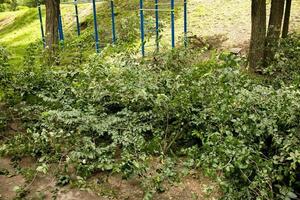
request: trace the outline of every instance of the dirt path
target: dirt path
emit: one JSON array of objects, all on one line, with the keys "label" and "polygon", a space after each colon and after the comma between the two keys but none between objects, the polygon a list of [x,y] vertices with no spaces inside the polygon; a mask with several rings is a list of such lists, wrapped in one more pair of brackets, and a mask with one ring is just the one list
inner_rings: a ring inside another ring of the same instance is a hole
[{"label": "dirt path", "polygon": [[250,14],[251,2],[247,0],[192,0],[189,7],[189,22],[190,34],[199,36],[204,37],[216,35],[220,35],[229,39],[224,42],[222,46],[228,48],[238,46],[243,46],[250,39],[251,19]]},{"label": "dirt path", "polygon": [[[217,34],[226,36],[229,39],[223,43],[223,48],[238,47],[242,47],[248,44],[249,42],[251,31],[251,0],[191,0],[189,8],[190,26],[190,30],[191,34],[203,36],[211,36]],[[300,1],[295,1],[293,5],[291,24],[292,30],[300,29]],[[268,5],[268,11],[270,6]]]},{"label": "dirt path", "polygon": [[[188,22],[189,36],[207,37],[218,36],[226,39],[222,45],[221,43],[221,49],[229,49],[235,47],[247,48],[249,43],[251,28],[251,0],[188,0]],[[293,4],[291,16],[291,30],[294,31],[300,32],[300,1],[294,1]],[[177,43],[182,44],[183,32],[183,11],[181,10],[177,16],[175,28],[176,30]],[[163,32],[163,36],[162,43],[166,48],[170,48],[170,27],[168,23]],[[268,5],[268,10],[270,9],[270,5]]]},{"label": "dirt path", "polygon": [[[12,200],[18,195],[15,188],[25,188],[26,192],[23,197],[21,193],[19,199],[41,199],[50,200],[54,199],[61,200],[132,200],[142,200],[144,196],[144,193],[139,179],[133,179],[125,180],[119,175],[115,175],[99,174],[94,176],[86,182],[84,187],[80,188],[73,185],[72,184],[64,187],[57,186],[55,177],[50,172],[46,175],[34,171],[36,164],[32,159],[28,158],[23,159],[20,163],[21,169],[30,171],[35,175],[29,180],[25,175],[20,175],[13,166],[9,158],[0,158],[0,200]],[[204,199],[209,200],[214,200],[219,198],[220,194],[217,184],[198,172],[192,171],[187,177],[183,178],[181,182],[172,184],[168,183],[164,184],[165,191],[160,193],[156,193],[153,198],[155,200],[200,200]]]}]

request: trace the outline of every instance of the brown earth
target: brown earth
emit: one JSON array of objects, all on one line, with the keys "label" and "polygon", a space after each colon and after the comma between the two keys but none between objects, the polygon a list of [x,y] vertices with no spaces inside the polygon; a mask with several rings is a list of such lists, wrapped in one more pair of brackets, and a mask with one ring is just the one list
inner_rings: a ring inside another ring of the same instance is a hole
[{"label": "brown earth", "polygon": [[[119,175],[99,174],[92,177],[83,188],[76,187],[71,185],[64,187],[60,187],[56,186],[56,178],[50,174],[52,170],[46,175],[35,172],[33,179],[29,181],[21,175],[17,174],[16,170],[13,168],[10,159],[6,158],[0,158],[0,168],[1,172],[8,171],[8,173],[4,175],[0,175],[0,200],[13,200],[16,196],[15,187],[23,188],[27,191],[26,196],[21,199],[40,199],[51,200],[55,198],[58,200],[108,200],[112,199],[119,200],[142,200],[145,195],[141,186],[141,180],[137,178],[126,180]],[[155,200],[191,200],[204,199],[211,200],[218,199],[221,194],[217,184],[208,178],[202,175],[200,172],[192,171],[191,174],[185,177],[178,183],[164,183],[165,192],[161,193],[156,193],[153,198]],[[35,161],[29,158],[24,158],[19,164],[21,168],[34,169],[36,168]]]}]

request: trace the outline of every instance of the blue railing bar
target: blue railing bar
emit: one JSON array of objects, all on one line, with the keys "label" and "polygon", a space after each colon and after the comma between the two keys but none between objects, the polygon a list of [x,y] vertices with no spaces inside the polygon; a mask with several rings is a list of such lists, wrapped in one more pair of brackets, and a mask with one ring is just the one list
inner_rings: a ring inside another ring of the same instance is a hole
[{"label": "blue railing bar", "polygon": [[[170,3],[166,2],[165,3],[163,2],[161,3],[156,3],[159,5],[172,5]],[[174,1],[174,3],[181,3],[183,1]]]},{"label": "blue railing bar", "polygon": [[155,0],[155,11],[156,9],[155,14],[156,28],[155,26],[156,30],[156,50],[158,53],[159,49],[159,14],[158,10],[159,10],[158,0]]},{"label": "blue railing bar", "polygon": [[111,10],[112,24],[112,41],[114,45],[116,41],[116,32],[115,23],[115,19],[114,4],[114,0],[111,0]]},{"label": "blue railing bar", "polygon": [[79,37],[81,33],[80,32],[80,23],[79,19],[78,4],[78,0],[74,0],[75,12],[76,21],[77,29],[77,34]]},{"label": "blue railing bar", "polygon": [[64,40],[64,35],[63,31],[62,18],[60,11],[61,12],[60,10],[59,12],[58,27],[60,41],[63,42]]},{"label": "blue railing bar", "polygon": [[144,33],[144,20],[143,5],[143,0],[140,0],[140,22],[141,38],[141,49],[142,55],[144,58],[145,54],[145,48]]},{"label": "blue railing bar", "polygon": [[93,16],[94,26],[95,38],[95,42],[96,52],[99,53],[99,37],[98,28],[97,21],[96,8],[96,4],[95,0],[92,0],[93,6]]},{"label": "blue railing bar", "polygon": [[187,25],[187,0],[184,0],[184,44],[186,48],[187,46],[187,34],[188,30]]},{"label": "blue railing bar", "polygon": [[[59,4],[74,4],[74,2],[62,2]],[[76,4],[89,4],[92,2],[79,2]],[[95,1],[95,3],[102,3],[106,1],[103,0],[97,0],[99,1]]]},{"label": "blue railing bar", "polygon": [[172,9],[171,14],[171,36],[172,36],[171,38],[172,48],[175,48],[175,22],[174,7],[174,0],[171,0],[171,11]]},{"label": "blue railing bar", "polygon": [[42,5],[38,4],[38,10],[40,25],[41,33],[43,45],[44,49],[46,47],[46,43],[44,30],[42,16],[41,6]]},{"label": "blue railing bar", "polygon": [[174,12],[174,9],[168,10],[170,9],[150,9],[146,8],[148,9],[141,9],[144,11],[152,11],[165,12]]}]

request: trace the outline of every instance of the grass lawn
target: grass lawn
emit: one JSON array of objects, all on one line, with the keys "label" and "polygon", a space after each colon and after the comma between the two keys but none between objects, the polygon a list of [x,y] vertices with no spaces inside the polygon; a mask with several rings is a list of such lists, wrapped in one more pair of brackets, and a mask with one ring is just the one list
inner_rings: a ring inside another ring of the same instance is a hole
[{"label": "grass lawn", "polygon": [[[23,7],[20,10],[12,12],[6,12],[0,13],[0,45],[6,47],[10,53],[12,58],[10,61],[12,65],[17,68],[22,61],[25,54],[26,48],[29,44],[41,39],[41,35],[40,24],[38,16],[38,12],[37,8],[31,8]],[[62,5],[61,8],[63,16],[63,20],[65,31],[70,32],[75,32],[74,21],[74,7],[71,5]],[[87,8],[89,4],[79,5],[79,9],[82,9],[81,18],[89,14],[91,9]],[[43,21],[45,24],[45,9],[46,8],[42,7],[43,13]]]}]

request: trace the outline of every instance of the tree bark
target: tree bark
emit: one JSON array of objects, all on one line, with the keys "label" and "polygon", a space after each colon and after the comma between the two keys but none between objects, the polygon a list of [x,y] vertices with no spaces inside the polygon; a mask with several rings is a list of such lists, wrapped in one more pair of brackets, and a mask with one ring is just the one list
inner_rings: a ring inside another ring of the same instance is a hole
[{"label": "tree bark", "polygon": [[258,70],[260,66],[263,66],[264,62],[265,54],[265,50],[266,28],[266,0],[252,0],[252,9],[251,13],[252,23],[251,37],[249,55],[249,64],[251,69]]},{"label": "tree bark", "polygon": [[283,17],[284,9],[284,5],[285,1],[283,0],[272,0],[271,5],[271,9],[269,23],[266,44],[266,54],[265,52],[266,58],[266,62],[268,63],[273,60],[274,56],[274,51],[277,47],[280,38],[282,27]]},{"label": "tree bark", "polygon": [[46,47],[49,51],[53,53],[56,49],[58,45],[58,24],[60,8],[60,0],[47,0],[45,1],[46,11]]},{"label": "tree bark", "polygon": [[290,20],[291,10],[292,0],[286,0],[286,4],[284,18],[283,29],[282,34],[282,38],[286,38],[289,32],[289,28]]},{"label": "tree bark", "polygon": [[271,6],[271,10],[269,22],[268,33],[268,38],[277,39],[277,41],[280,37],[281,30],[282,26],[283,17],[284,9],[284,0],[272,0]]}]

